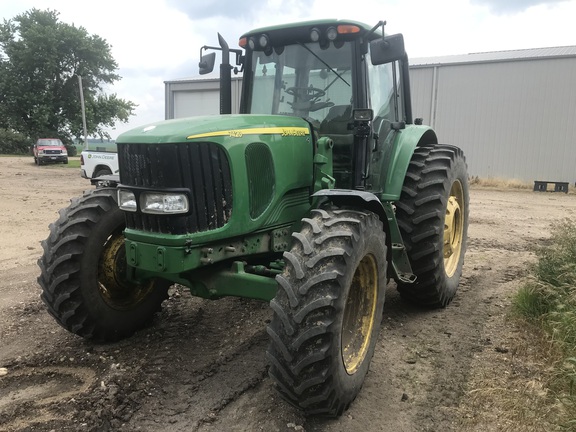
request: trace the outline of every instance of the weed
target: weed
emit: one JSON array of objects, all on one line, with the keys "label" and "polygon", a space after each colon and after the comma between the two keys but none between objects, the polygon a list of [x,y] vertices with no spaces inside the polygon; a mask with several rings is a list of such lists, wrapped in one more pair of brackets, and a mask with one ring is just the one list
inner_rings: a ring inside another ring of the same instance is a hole
[{"label": "weed", "polygon": [[521,318],[536,325],[544,331],[548,339],[561,353],[560,358],[549,358],[554,367],[554,373],[548,384],[556,403],[563,404],[566,415],[561,424],[571,430],[576,426],[576,224],[569,219],[552,225],[551,242],[537,250],[538,261],[532,268],[533,279],[520,289],[513,301],[513,311]]}]

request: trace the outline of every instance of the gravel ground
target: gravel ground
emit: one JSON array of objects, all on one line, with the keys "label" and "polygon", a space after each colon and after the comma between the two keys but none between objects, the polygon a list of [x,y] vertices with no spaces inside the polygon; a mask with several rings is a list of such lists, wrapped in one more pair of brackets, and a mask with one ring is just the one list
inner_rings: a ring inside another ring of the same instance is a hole
[{"label": "gravel ground", "polygon": [[118,343],[98,345],[65,332],[48,314],[39,298],[37,260],[42,252],[39,242],[48,235],[48,224],[57,219],[57,211],[91,185],[76,170],[61,165],[36,167],[30,157],[0,157],[0,371],[0,431],[353,431],[447,431],[554,430],[543,417],[532,419],[512,414],[510,406],[502,403],[502,393],[521,400],[530,412],[542,402],[546,392],[533,383],[543,365],[528,348],[530,335],[505,319],[510,299],[527,275],[527,266],[534,260],[533,247],[547,240],[551,221],[576,215],[576,195],[569,194],[477,189],[471,191],[469,246],[460,289],[454,301],[445,309],[432,311],[415,308],[401,301],[392,282],[388,288],[381,333],[371,367],[360,395],[345,414],[337,420],[306,418],[284,403],[276,394],[267,375],[265,325],[272,315],[266,303],[230,298],[214,302],[191,297],[185,289],[174,287],[153,325]]}]

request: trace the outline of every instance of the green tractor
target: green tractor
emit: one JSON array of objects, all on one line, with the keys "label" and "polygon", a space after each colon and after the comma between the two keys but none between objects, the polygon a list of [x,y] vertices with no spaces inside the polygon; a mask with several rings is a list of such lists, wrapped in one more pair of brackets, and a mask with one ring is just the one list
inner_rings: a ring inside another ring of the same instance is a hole
[{"label": "green tractor", "polygon": [[[270,376],[283,398],[306,413],[337,416],[347,409],[361,388],[378,339],[387,282],[393,278],[403,299],[429,307],[445,307],[456,293],[463,266],[467,234],[469,198],[466,161],[460,148],[439,144],[435,131],[412,118],[408,65],[402,34],[385,36],[383,21],[373,27],[352,21],[322,20],[256,29],[240,37],[240,49],[231,49],[219,34],[219,47],[201,47],[200,73],[210,72],[214,66],[216,49],[222,52],[220,101],[222,115],[163,121],[131,130],[118,137],[119,176],[110,187],[92,190],[71,202],[51,228],[39,263],[43,302],[61,326],[81,337],[109,342],[126,337],[148,324],[161,306],[172,283],[188,287],[192,295],[208,299],[236,296],[269,301],[274,315],[267,329],[271,341],[267,353]],[[231,115],[231,70],[244,72],[239,115]]]}]

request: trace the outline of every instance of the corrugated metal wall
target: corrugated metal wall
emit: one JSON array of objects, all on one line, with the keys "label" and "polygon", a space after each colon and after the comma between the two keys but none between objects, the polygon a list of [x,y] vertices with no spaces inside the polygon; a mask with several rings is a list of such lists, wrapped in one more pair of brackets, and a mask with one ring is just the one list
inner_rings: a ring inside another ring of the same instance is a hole
[{"label": "corrugated metal wall", "polygon": [[576,178],[576,58],[548,58],[519,61],[508,61],[413,67],[410,72],[411,77],[414,116],[424,118],[424,123],[433,126],[442,142],[458,145],[466,152],[470,176],[512,178],[526,181],[543,180],[575,182]]}]

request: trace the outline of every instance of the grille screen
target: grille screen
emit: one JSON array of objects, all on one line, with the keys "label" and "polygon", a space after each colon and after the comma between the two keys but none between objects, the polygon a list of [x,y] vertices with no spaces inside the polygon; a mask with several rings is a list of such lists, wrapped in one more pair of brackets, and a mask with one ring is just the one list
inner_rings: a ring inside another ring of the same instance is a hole
[{"label": "grille screen", "polygon": [[120,180],[123,185],[154,189],[187,188],[192,193],[191,215],[155,215],[126,212],[126,223],[128,228],[161,233],[179,234],[199,232],[215,229],[224,226],[231,216],[232,208],[232,186],[229,162],[225,152],[219,145],[209,142],[197,143],[155,144],[118,144],[118,153],[120,169]]}]

